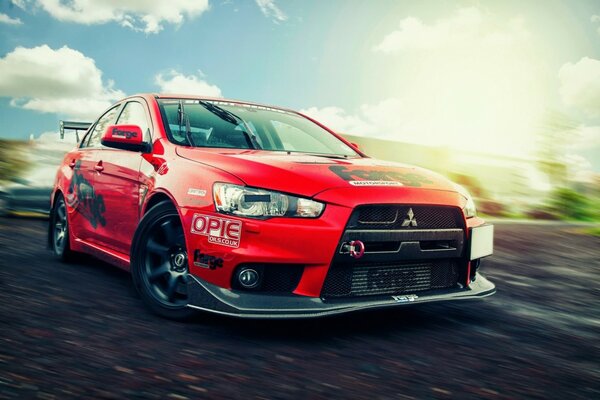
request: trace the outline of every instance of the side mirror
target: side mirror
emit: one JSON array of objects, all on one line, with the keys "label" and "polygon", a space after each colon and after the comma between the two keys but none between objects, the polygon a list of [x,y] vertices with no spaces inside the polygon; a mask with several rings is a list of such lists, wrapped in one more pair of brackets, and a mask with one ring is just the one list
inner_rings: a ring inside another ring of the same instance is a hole
[{"label": "side mirror", "polygon": [[143,141],[143,136],[141,128],[136,125],[110,125],[103,134],[101,140],[102,145],[109,147],[131,151],[142,152],[147,153],[151,151],[150,144]]},{"label": "side mirror", "polygon": [[361,150],[360,146],[356,143],[352,142],[349,143],[356,149],[360,151],[361,151]]}]

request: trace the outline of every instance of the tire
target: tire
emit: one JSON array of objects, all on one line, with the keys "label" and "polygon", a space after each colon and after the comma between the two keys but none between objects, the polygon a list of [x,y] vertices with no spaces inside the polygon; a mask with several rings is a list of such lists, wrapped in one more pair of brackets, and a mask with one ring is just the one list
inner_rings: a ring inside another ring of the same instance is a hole
[{"label": "tire", "polygon": [[56,199],[50,217],[49,241],[51,249],[56,256],[63,261],[67,262],[73,260],[75,254],[70,247],[70,232],[69,228],[65,201],[63,195],[59,194]]},{"label": "tire", "polygon": [[188,271],[188,261],[184,234],[179,215],[173,205],[168,202],[162,202],[153,207],[144,215],[134,235],[130,257],[133,283],[144,303],[152,312],[166,318],[176,320],[186,320],[195,315],[195,311],[187,307],[188,301],[187,293]]}]

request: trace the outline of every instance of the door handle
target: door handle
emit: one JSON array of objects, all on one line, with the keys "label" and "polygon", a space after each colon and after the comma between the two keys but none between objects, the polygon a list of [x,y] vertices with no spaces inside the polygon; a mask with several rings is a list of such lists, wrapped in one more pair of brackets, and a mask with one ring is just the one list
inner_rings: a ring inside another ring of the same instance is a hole
[{"label": "door handle", "polygon": [[74,168],[76,164],[76,161],[74,159],[70,161],[69,166],[71,169],[75,169]]},{"label": "door handle", "polygon": [[104,169],[102,162],[103,161],[99,161],[95,166],[94,169],[99,172],[102,172]]}]

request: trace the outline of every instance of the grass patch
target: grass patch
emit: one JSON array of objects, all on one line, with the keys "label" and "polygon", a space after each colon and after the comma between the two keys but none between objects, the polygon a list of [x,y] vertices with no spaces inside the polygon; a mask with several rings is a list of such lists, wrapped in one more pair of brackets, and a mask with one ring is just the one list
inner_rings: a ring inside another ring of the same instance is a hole
[{"label": "grass patch", "polygon": [[600,226],[596,226],[596,227],[589,228],[583,231],[586,233],[586,234],[598,237],[600,237]]}]

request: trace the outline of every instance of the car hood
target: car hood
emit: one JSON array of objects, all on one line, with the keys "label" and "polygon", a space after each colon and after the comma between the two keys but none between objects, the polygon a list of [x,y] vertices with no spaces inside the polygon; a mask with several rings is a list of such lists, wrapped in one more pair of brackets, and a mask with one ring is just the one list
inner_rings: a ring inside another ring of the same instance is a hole
[{"label": "car hood", "polygon": [[351,188],[351,194],[360,195],[362,189],[366,188],[390,191],[397,191],[406,188],[420,188],[428,190],[439,190],[456,192],[457,188],[453,183],[440,175],[418,167],[368,158],[337,158],[298,153],[277,152],[258,150],[211,149],[178,147],[176,151],[181,157],[229,172],[250,186],[274,190],[308,197],[312,197],[325,190],[339,188]]}]

